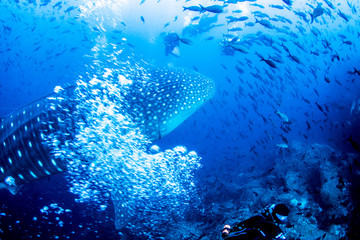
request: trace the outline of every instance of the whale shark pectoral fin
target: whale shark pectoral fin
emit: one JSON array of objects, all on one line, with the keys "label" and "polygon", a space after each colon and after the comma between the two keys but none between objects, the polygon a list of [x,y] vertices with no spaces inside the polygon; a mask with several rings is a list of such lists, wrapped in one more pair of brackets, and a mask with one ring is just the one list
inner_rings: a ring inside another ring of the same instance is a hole
[{"label": "whale shark pectoral fin", "polygon": [[8,190],[9,190],[10,193],[14,195],[16,195],[17,192],[21,189],[22,185],[20,186],[9,186],[8,184],[4,183],[0,183],[0,189],[4,189],[4,188]]}]

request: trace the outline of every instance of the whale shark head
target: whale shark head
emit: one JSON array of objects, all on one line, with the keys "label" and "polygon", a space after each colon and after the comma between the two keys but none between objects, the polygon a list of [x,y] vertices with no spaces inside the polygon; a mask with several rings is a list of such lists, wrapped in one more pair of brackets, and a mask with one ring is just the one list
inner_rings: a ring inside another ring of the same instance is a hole
[{"label": "whale shark head", "polygon": [[145,84],[132,86],[132,91],[129,97],[130,109],[131,114],[142,129],[144,134],[152,140],[159,139],[172,131],[204,104],[205,102],[213,97],[215,93],[215,84],[213,80],[202,75],[196,72],[191,72],[187,70],[175,68],[165,68],[161,69],[152,69],[148,74],[149,80]]}]

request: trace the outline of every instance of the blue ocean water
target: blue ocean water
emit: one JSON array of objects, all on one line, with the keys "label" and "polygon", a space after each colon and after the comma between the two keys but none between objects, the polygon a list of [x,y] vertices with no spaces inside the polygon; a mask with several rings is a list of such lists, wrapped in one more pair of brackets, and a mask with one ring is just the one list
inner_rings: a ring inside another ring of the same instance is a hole
[{"label": "blue ocean water", "polygon": [[[357,239],[359,222],[358,192],[359,166],[359,109],[360,70],[358,53],[360,5],[357,1],[332,0],[320,1],[293,0],[291,4],[281,0],[233,1],[131,0],[107,1],[1,1],[0,5],[0,116],[2,117],[35,100],[53,92],[56,86],[66,87],[95,79],[107,81],[106,73],[121,67],[129,76],[148,64],[157,68],[183,68],[190,74],[197,72],[215,81],[216,91],[214,97],[168,135],[151,143],[160,147],[160,155],[168,149],[172,154],[177,146],[186,146],[184,156],[190,159],[189,166],[169,171],[166,165],[155,169],[155,174],[145,170],[143,175],[132,175],[120,184],[113,184],[109,191],[125,186],[136,186],[142,190],[147,189],[163,191],[170,205],[146,199],[148,191],[122,196],[136,202],[127,227],[115,229],[117,206],[105,192],[81,194],[88,187],[82,182],[86,177],[66,172],[24,185],[15,196],[2,188],[0,213],[0,239],[217,239],[223,224],[236,222],[259,212],[267,205],[276,202],[285,202],[293,210],[288,225],[282,227],[289,239]],[[195,189],[179,193],[158,181],[167,179],[175,186],[190,172]],[[139,159],[178,160],[174,157],[145,155],[144,151],[125,139],[129,147],[120,150],[139,152]],[[76,152],[83,154],[99,154],[104,148],[92,148],[87,152],[81,150],[85,145],[76,145]],[[102,186],[105,176],[91,176],[91,184]],[[130,156],[135,173],[139,174],[135,159]],[[103,119],[110,119],[116,115],[109,111]],[[174,33],[178,36],[169,41],[167,36]],[[218,13],[210,8],[200,8],[199,4],[205,7],[214,6]],[[148,186],[137,178],[154,184]],[[115,134],[107,137],[114,139],[119,136]],[[196,5],[196,10],[185,9]],[[117,166],[105,161],[106,166]],[[197,156],[188,155],[193,150]],[[64,152],[75,151],[71,147]]]}]

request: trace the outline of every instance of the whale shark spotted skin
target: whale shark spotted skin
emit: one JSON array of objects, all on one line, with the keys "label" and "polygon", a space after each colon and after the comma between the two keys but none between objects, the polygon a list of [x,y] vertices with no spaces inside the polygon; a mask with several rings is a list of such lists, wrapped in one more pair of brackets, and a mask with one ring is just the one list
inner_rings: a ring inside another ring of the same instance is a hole
[{"label": "whale shark spotted skin", "polygon": [[[61,128],[63,121],[71,121],[73,114],[71,110],[74,106],[74,101],[71,100],[75,87],[71,87],[64,90],[61,98],[55,93],[36,101],[21,108],[0,120],[0,188],[6,188],[14,195],[22,185],[52,175],[66,171],[66,164],[55,157],[51,147],[46,141],[52,137],[54,132],[63,131],[65,136],[70,143],[73,137],[70,128],[65,130]],[[200,74],[180,69],[171,68],[157,69],[153,68],[148,75],[149,79],[146,85],[133,83],[126,98],[127,104],[127,112],[139,126],[143,133],[151,140],[159,139],[169,133],[190,116],[200,107],[215,94],[215,86],[214,81]]]},{"label": "whale shark spotted skin", "polygon": [[49,145],[45,143],[46,137],[52,132],[56,130],[61,120],[56,112],[56,108],[51,108],[56,100],[50,96],[40,99],[19,109],[0,121],[0,188],[7,188],[11,193],[15,194],[22,185],[39,179],[44,177],[62,172],[66,169],[65,165],[61,162],[56,160],[51,154],[51,149]]}]

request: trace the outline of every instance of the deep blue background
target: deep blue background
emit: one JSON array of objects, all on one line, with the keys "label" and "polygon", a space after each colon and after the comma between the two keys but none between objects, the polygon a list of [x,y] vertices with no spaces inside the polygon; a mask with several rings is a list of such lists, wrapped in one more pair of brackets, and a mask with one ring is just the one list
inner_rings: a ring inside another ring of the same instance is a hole
[{"label": "deep blue background", "polygon": [[[267,29],[259,24],[247,28],[242,21],[237,26],[244,28],[236,34],[241,40],[247,42],[248,54],[236,52],[234,56],[223,55],[219,44],[224,38],[232,24],[227,25],[224,17],[232,15],[243,16],[232,12],[238,5],[229,4],[225,13],[220,14],[217,24],[224,25],[194,36],[185,36],[193,41],[192,45],[180,44],[180,57],[166,56],[161,33],[173,31],[182,37],[182,30],[186,25],[186,18],[207,14],[212,17],[213,13],[182,12],[182,6],[218,4],[223,2],[203,1],[175,1],[161,2],[147,0],[142,6],[139,1],[119,7],[112,3],[89,14],[83,14],[82,3],[62,2],[61,7],[54,7],[57,2],[37,1],[0,1],[0,116],[4,116],[19,107],[51,92],[55,86],[72,84],[89,70],[88,66],[95,57],[92,48],[98,44],[118,44],[132,52],[137,58],[158,66],[172,66],[194,69],[216,81],[217,89],[215,97],[179,127],[167,136],[156,142],[163,150],[178,145],[184,145],[190,150],[195,150],[202,158],[203,167],[198,173],[200,185],[206,186],[206,176],[214,175],[226,182],[235,179],[238,173],[254,167],[259,171],[271,167],[279,158],[279,149],[274,145],[282,143],[281,134],[289,140],[289,150],[293,143],[299,142],[306,145],[314,143],[326,144],[341,152],[356,152],[347,140],[351,134],[356,141],[360,141],[358,110],[350,116],[351,103],[359,100],[360,76],[347,73],[360,67],[358,50],[359,36],[359,7],[357,1],[348,1],[356,7],[352,10],[346,1],[332,1],[337,9],[331,9],[323,2],[326,12],[312,23],[303,21],[293,11],[305,12],[308,21],[317,1],[294,1],[293,8],[281,10],[269,7],[266,1],[257,1],[264,9],[244,3],[250,11],[261,11],[273,17],[283,16],[291,20],[292,24],[271,20],[272,24],[280,29],[289,29],[287,35],[276,29]],[[18,195],[13,197],[5,191],[1,192],[2,199],[6,200],[1,211],[13,214],[11,221],[16,221],[16,216],[30,222],[35,215],[39,215],[38,209],[52,201],[80,210],[69,213],[75,220],[89,225],[98,223],[93,221],[99,211],[91,211],[91,207],[75,204],[71,195],[67,193],[66,181],[59,175],[25,187]],[[257,56],[256,52],[265,57],[278,53],[285,62],[273,69]],[[291,121],[289,133],[283,132],[281,119],[275,114],[276,110],[286,114]],[[301,64],[294,63],[282,48],[282,44],[286,45],[292,54],[300,58]],[[110,215],[107,225],[100,224],[112,230],[112,210],[110,206],[104,213]],[[24,201],[32,202],[31,210],[27,209],[24,217],[20,205],[25,205]],[[346,21],[337,14],[339,10],[348,15],[350,20]],[[247,11],[248,22],[255,22],[254,15]],[[172,5],[164,18],[158,13]],[[340,60],[331,60],[333,54],[339,54]],[[317,108],[316,102],[324,109],[327,116]],[[343,44],[343,36],[353,44]],[[74,226],[64,226],[63,231],[71,230]],[[121,9],[121,14],[112,16],[115,10]],[[330,49],[324,46],[324,39],[330,43]],[[319,29],[320,35],[313,34],[314,28]],[[272,3],[286,6],[281,0]],[[324,75],[331,79],[329,84],[324,79]],[[319,51],[319,56],[313,55],[311,51]],[[307,129],[306,121],[310,123],[312,129]],[[303,46],[303,50],[296,46],[297,42]],[[238,73],[236,66],[245,72]],[[264,34],[270,41],[263,41]],[[35,202],[39,195],[43,200]],[[100,21],[96,16],[105,16]],[[205,40],[212,35],[214,40]],[[145,24],[139,19],[144,16]],[[304,29],[303,33],[299,31],[299,27]],[[112,19],[117,25],[110,24]],[[162,28],[169,21],[169,26]],[[76,7],[69,11],[70,6]]]}]

